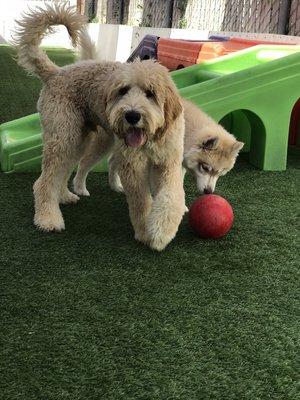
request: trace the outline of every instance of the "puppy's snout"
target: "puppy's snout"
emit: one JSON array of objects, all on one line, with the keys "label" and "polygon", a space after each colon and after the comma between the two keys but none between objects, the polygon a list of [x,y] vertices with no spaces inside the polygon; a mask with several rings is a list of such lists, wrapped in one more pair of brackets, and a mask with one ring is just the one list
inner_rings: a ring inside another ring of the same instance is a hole
[{"label": "puppy's snout", "polygon": [[132,110],[131,111],[127,111],[125,114],[125,118],[128,123],[132,125],[133,125],[137,124],[140,120],[141,118],[141,114],[139,112]]},{"label": "puppy's snout", "polygon": [[212,188],[208,187],[204,189],[204,193],[207,194],[212,194],[213,192]]}]

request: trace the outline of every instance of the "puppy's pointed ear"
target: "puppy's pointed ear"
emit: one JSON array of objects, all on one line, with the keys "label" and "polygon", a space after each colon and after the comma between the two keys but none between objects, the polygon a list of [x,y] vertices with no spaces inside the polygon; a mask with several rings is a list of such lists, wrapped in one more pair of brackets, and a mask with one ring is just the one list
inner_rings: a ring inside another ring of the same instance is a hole
[{"label": "puppy's pointed ear", "polygon": [[177,117],[182,113],[183,109],[181,102],[180,97],[175,86],[171,81],[166,87],[166,90],[164,106],[165,130],[169,130],[168,129]]},{"label": "puppy's pointed ear", "polygon": [[231,151],[231,155],[232,154],[235,156],[237,156],[241,149],[243,148],[244,144],[243,142],[237,141],[232,145]]},{"label": "puppy's pointed ear", "polygon": [[211,150],[215,148],[216,148],[219,139],[217,138],[219,137],[207,137],[199,146],[199,148],[201,148],[205,150]]}]

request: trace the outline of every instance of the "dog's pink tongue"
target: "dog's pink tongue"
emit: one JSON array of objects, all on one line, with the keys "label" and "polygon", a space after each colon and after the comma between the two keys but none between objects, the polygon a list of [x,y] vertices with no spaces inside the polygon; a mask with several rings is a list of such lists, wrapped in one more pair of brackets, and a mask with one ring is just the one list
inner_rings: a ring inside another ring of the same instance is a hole
[{"label": "dog's pink tongue", "polygon": [[127,146],[134,147],[134,148],[141,147],[146,141],[146,137],[144,133],[141,129],[137,128],[133,128],[125,134],[125,142]]}]

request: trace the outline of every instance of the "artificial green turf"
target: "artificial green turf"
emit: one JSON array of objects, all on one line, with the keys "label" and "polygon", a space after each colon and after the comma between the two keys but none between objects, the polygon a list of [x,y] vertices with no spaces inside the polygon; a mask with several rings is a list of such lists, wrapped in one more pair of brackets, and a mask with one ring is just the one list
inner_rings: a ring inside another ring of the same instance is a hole
[{"label": "artificial green turf", "polygon": [[[0,175],[1,237],[0,248],[1,329],[2,339],[0,365],[2,373],[0,399],[52,399],[107,399],[166,399],[195,400],[201,399],[294,400],[299,398],[297,353],[299,336],[299,228],[299,152],[290,158],[287,172],[260,172],[245,163],[219,181],[218,189],[233,205],[236,217],[233,229],[226,238],[216,241],[199,240],[190,231],[185,217],[176,238],[164,253],[153,252],[134,241],[124,195],[110,192],[106,174],[91,174],[88,184],[92,197],[81,199],[77,205],[63,207],[67,230],[60,234],[46,234],[36,231],[32,225],[33,205],[31,187],[36,175]],[[186,186],[188,204],[196,196],[195,185],[189,179]]]},{"label": "artificial green turf", "polygon": [[[77,205],[62,207],[67,230],[60,234],[46,234],[36,231],[32,225],[33,209],[32,185],[37,176],[32,174],[0,175],[0,302],[0,399],[7,400],[70,400],[172,400],[296,400],[300,398],[298,382],[299,372],[299,249],[299,211],[300,149],[290,152],[287,172],[264,172],[256,170],[242,160],[234,171],[219,180],[218,191],[232,203],[236,217],[233,229],[226,238],[216,241],[198,240],[190,230],[185,216],[176,238],[163,253],[153,252],[134,241],[124,196],[110,191],[106,174],[91,174],[88,181],[91,198],[82,198]],[[15,118],[25,111],[27,103],[15,95],[27,92],[29,85],[24,75],[24,87],[17,89],[13,87],[16,107],[0,109],[1,116]],[[191,203],[197,194],[193,181],[189,178],[186,183],[187,202]],[[10,71],[21,84],[16,71]]]}]

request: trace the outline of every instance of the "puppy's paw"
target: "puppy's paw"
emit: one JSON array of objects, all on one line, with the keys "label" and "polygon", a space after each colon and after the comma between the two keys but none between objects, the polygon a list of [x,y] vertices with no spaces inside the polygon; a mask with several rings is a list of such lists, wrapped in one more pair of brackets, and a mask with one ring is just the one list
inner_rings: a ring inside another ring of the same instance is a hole
[{"label": "puppy's paw", "polygon": [[68,190],[61,194],[60,201],[61,204],[73,204],[77,203],[80,199],[77,195],[73,193]]},{"label": "puppy's paw", "polygon": [[124,191],[119,175],[115,174],[113,175],[109,174],[109,184],[112,190],[117,191],[115,192],[123,193]]},{"label": "puppy's paw", "polygon": [[37,227],[39,229],[46,232],[52,232],[54,231],[59,232],[65,229],[65,224],[61,213],[60,210],[55,212],[49,212],[51,211],[40,213],[36,213],[34,219],[34,223]]},{"label": "puppy's paw", "polygon": [[120,193],[124,193],[124,191],[123,187],[121,183],[120,184],[114,183],[110,183],[110,186],[112,190],[117,192]]},{"label": "puppy's paw", "polygon": [[90,193],[89,192],[86,188],[81,188],[83,189],[77,189],[75,190],[74,188],[74,190],[78,196],[81,196],[90,197]]},{"label": "puppy's paw", "polygon": [[90,196],[90,194],[86,187],[85,183],[77,181],[76,178],[73,181],[73,189],[76,194],[80,196]]}]

